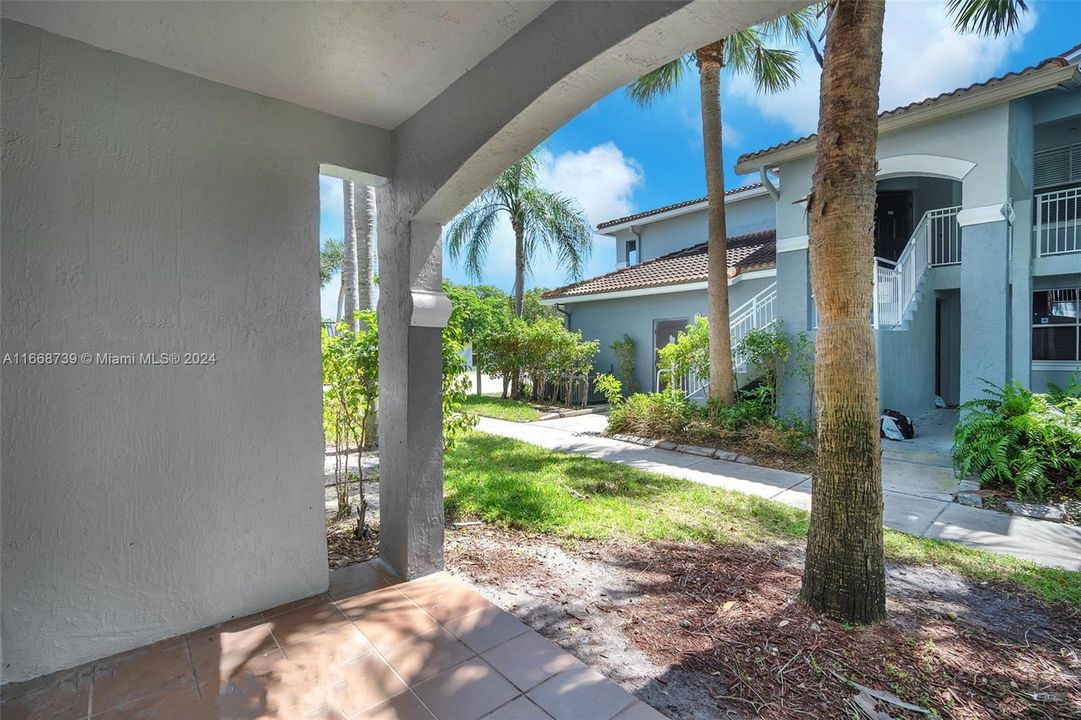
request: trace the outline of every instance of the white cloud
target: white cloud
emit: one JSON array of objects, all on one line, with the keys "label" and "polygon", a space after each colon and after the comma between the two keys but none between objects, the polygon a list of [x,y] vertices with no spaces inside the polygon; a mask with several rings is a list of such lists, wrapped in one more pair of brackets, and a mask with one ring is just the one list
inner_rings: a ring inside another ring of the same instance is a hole
[{"label": "white cloud", "polygon": [[[581,151],[569,151],[556,155],[543,148],[537,152],[540,163],[540,185],[546,189],[576,199],[591,225],[631,213],[633,192],[643,180],[643,171],[635,160],[626,156],[614,143],[609,142]],[[499,219],[488,255],[484,280],[509,290],[513,282],[514,262],[514,237],[508,219],[504,216]],[[555,287],[567,282],[563,268],[543,253],[532,261],[531,276],[527,278],[527,286]],[[586,271],[587,276],[603,271],[614,264],[614,245],[611,238],[594,235],[592,260]],[[465,275],[447,258],[445,275],[460,279]]]},{"label": "white cloud", "polygon": [[[1006,37],[990,38],[956,32],[947,13],[945,0],[889,0],[887,4],[883,42],[883,65],[879,104],[883,111],[985,80],[1003,71],[1009,55],[1020,47],[1026,34],[1036,25],[1036,11],[1031,7],[1018,30]],[[796,86],[785,92],[773,94],[758,94],[747,77],[733,77],[729,85],[729,96],[742,98],[754,106],[767,118],[783,121],[799,136],[816,131],[820,71],[806,44],[796,44],[802,58],[801,77]]]}]

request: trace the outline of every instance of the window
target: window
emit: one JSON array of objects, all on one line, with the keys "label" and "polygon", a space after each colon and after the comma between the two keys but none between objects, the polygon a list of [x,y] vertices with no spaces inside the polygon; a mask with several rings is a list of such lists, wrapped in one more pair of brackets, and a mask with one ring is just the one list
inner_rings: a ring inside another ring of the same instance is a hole
[{"label": "window", "polygon": [[1039,361],[1057,361],[1076,362],[1081,361],[1081,347],[1079,343],[1081,332],[1081,288],[1071,288],[1035,292],[1033,298],[1032,359]]},{"label": "window", "polygon": [[628,265],[634,265],[638,263],[638,255],[637,240],[628,240],[626,243],[626,261]]}]

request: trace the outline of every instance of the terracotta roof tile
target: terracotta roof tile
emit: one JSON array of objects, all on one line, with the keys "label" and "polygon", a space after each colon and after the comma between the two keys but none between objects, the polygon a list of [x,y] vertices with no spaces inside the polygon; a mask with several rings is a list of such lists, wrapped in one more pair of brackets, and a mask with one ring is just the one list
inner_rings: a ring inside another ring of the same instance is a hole
[{"label": "terracotta roof tile", "polygon": [[[707,243],[702,243],[605,274],[546,292],[543,297],[547,299],[566,298],[602,293],[706,281],[708,268]],[[774,266],[775,262],[775,230],[770,230],[728,238],[728,272],[740,272]]]},{"label": "terracotta roof tile", "polygon": [[[709,198],[705,196],[645,211],[635,214],[611,220],[598,224],[596,229],[601,230],[617,225],[636,220],[701,203]],[[762,187],[762,183],[753,183],[724,192],[726,197],[736,195],[754,189]]]},{"label": "terracotta roof tile", "polygon": [[[886,111],[881,112],[878,116],[879,120],[901,114],[919,107],[927,107],[948,98],[963,96],[978,90],[995,86],[1013,78],[1034,74],[1051,65],[1062,68],[1070,64],[1066,59],[1056,56],[1042,61],[1035,65],[1027,67],[1019,71],[1010,72],[990,79],[932,97],[911,103]],[[737,165],[772,153],[778,150],[806,143],[814,139],[817,134],[811,134],[750,153],[740,155],[737,160]]]}]

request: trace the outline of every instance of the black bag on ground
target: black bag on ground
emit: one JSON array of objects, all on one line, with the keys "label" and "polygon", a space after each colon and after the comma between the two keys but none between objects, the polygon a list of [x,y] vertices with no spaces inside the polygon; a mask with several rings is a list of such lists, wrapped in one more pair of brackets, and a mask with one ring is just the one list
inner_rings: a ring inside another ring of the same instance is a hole
[{"label": "black bag on ground", "polygon": [[[896,440],[910,440],[915,436],[914,426],[909,418],[896,410],[884,409],[880,419],[880,437]],[[896,437],[899,432],[900,437]]]}]

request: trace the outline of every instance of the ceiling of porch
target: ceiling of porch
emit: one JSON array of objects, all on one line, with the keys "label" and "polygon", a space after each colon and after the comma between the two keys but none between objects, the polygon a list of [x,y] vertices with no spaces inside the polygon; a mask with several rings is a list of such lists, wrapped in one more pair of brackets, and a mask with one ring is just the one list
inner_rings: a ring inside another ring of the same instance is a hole
[{"label": "ceiling of porch", "polygon": [[451,3],[437,1],[328,3],[310,2],[3,2],[3,17],[204,78],[385,129],[393,129],[544,11],[552,0],[505,0],[499,3],[469,0]]}]

